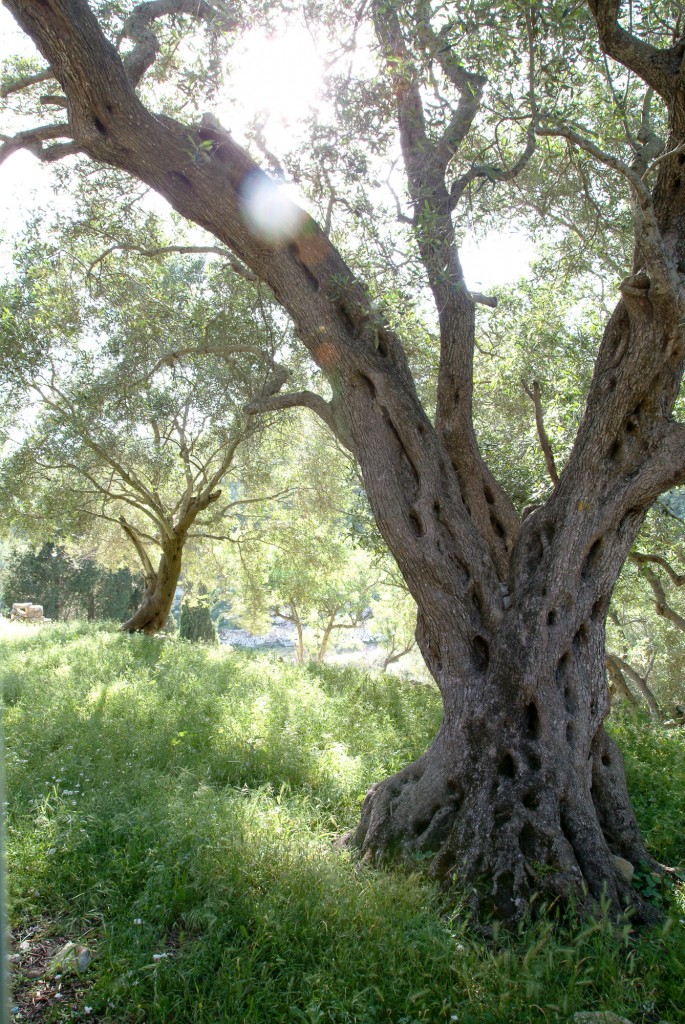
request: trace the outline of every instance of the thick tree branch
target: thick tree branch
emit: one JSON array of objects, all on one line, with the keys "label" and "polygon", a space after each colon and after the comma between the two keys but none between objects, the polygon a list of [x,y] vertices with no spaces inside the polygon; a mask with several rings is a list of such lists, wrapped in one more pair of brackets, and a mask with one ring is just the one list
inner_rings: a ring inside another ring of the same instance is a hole
[{"label": "thick tree branch", "polygon": [[[162,535],[168,532],[168,524],[166,524],[166,518],[159,510],[151,508],[140,500],[140,496],[124,491],[114,490],[111,482],[105,485],[100,483],[89,470],[74,463],[69,463],[66,467],[77,473],[89,482],[96,493],[101,494],[106,500],[115,502],[120,501],[139,511],[149,518],[160,531]],[[114,479],[115,469],[113,472],[112,479]]]},{"label": "thick tree branch", "polygon": [[661,50],[639,38],[619,25],[622,4],[620,0],[588,0],[588,5],[596,21],[602,51],[635,73],[665,99],[672,98],[678,86],[678,78],[684,51],[681,41],[668,49]]},{"label": "thick tree branch", "polygon": [[15,93],[22,91],[30,86],[54,79],[54,75],[51,69],[47,69],[41,72],[16,79],[10,82],[0,89],[0,98],[6,98]]},{"label": "thick tree branch", "polygon": [[319,395],[306,389],[302,391],[282,394],[275,394],[262,398],[258,398],[248,404],[245,408],[245,412],[251,415],[284,410],[294,408],[307,408],[323,420],[337,439],[349,450],[353,452],[352,439],[337,414],[332,402],[328,402]]},{"label": "thick tree branch", "polygon": [[170,15],[185,14],[196,19],[212,23],[214,27],[227,31],[237,26],[238,22],[234,17],[230,17],[223,6],[209,4],[202,0],[149,0],[135,7],[124,23],[120,38],[130,39],[135,45],[122,59],[130,80],[134,85],[138,85],[144,75],[153,64],[159,51],[159,40],[151,26],[159,19]]},{"label": "thick tree branch", "polygon": [[484,179],[494,183],[512,182],[527,166],[535,152],[537,147],[536,132],[532,121],[527,134],[526,144],[518,159],[508,168],[502,168],[494,166],[474,165],[451,184],[449,205],[451,210],[455,209],[469,184],[478,179]]},{"label": "thick tree branch", "polygon": [[[395,333],[380,322],[368,292],[312,218],[284,199],[291,227],[285,238],[275,242],[260,235],[246,218],[245,191],[247,182],[273,191],[273,184],[228,133],[215,132],[213,150],[200,161],[189,142],[194,130],[166,116],[153,115],[140,102],[114,48],[107,41],[85,0],[50,0],[49,8],[35,0],[7,0],[7,5],[52,66],[70,102],[70,122],[76,139],[92,159],[119,167],[157,189],[181,215],[201,224],[266,283],[292,316],[300,339],[332,385],[362,468],[364,483],[386,541],[398,560],[414,598],[444,607],[455,643],[471,644],[475,630],[486,631],[502,611],[497,572],[506,573],[506,549],[519,522],[478,455],[472,424],[465,444],[475,460],[474,473],[464,465],[464,496],[451,458],[446,455],[447,440],[458,454],[461,420],[455,424],[456,432],[437,434],[420,403],[404,351]],[[454,595],[462,586],[460,564],[472,565],[471,579],[482,596],[455,614]],[[460,309],[473,311],[473,302],[466,293],[458,301]]]},{"label": "thick tree branch", "polygon": [[434,34],[427,5],[418,4],[418,18],[426,50],[439,61],[444,73],[462,97],[444,139],[434,143],[428,136],[418,76],[402,33],[399,4],[380,2],[373,4],[375,30],[387,61],[387,70],[395,92],[401,145],[415,220],[416,238],[440,320],[440,356],[436,427],[456,471],[463,498],[499,572],[504,573],[508,553],[518,529],[518,520],[510,501],[498,485],[481,456],[473,424],[473,358],[475,338],[474,301],[466,288],[451,215],[452,207],[444,175],[462,130],[466,131],[478,109],[485,80],[462,67],[444,37]]},{"label": "thick tree branch", "polygon": [[685,483],[685,425],[671,420],[667,420],[662,423],[653,451],[641,480],[634,480],[631,490],[650,506],[660,495],[676,486]]},{"label": "thick tree branch", "polygon": [[178,416],[174,416],[172,422],[178,436],[179,441],[178,445],[186,482],[186,492],[184,496],[184,500],[191,497],[194,487],[194,478],[193,467],[190,455],[190,448],[188,442],[185,428],[187,423],[187,417],[191,400],[187,399],[185,407],[183,420],[179,420]]},{"label": "thick tree branch", "polygon": [[123,530],[135,548],[143,567],[144,576],[146,584],[150,589],[154,585],[157,575],[155,570],[140,537],[134,527],[122,516],[119,516],[119,522]]},{"label": "thick tree branch", "polygon": [[558,484],[559,478],[552,449],[544,424],[544,419],[541,398],[540,386],[538,381],[533,381],[531,388],[526,382],[522,381],[522,385],[527,396],[533,403],[535,411],[535,418],[538,436],[545,460],[548,473],[554,485]]},{"label": "thick tree branch", "polygon": [[496,296],[492,296],[477,292],[470,291],[469,293],[471,298],[474,303],[486,306],[492,308],[496,308],[498,304],[498,300]]},{"label": "thick tree branch", "polygon": [[68,103],[64,97],[56,95],[44,95],[40,97],[40,103],[44,105],[55,106],[64,109],[68,109]]},{"label": "thick tree branch", "polygon": [[634,683],[644,698],[652,717],[660,722],[663,720],[663,715],[656,699],[651,689],[645,679],[626,661],[614,653],[607,653],[606,658],[607,662],[611,662],[615,668],[629,677]]},{"label": "thick tree branch", "polygon": [[666,559],[661,556],[644,553],[636,551],[631,553],[630,557],[633,562],[639,566],[650,564],[656,565],[665,570],[672,582],[677,587],[682,587],[685,583],[685,574],[678,574]]},{"label": "thick tree branch", "polygon": [[627,683],[625,677],[618,664],[614,655],[607,650],[606,653],[606,665],[608,673],[612,683],[617,691],[630,703],[634,706],[638,706],[638,702]]},{"label": "thick tree branch", "polygon": [[[589,154],[600,163],[616,172],[626,179],[630,189],[637,237],[640,241],[640,252],[644,259],[649,277],[650,298],[664,303],[675,312],[685,309],[683,287],[672,259],[668,256],[657,220],[651,194],[637,168],[604,151],[592,141],[565,125],[549,125],[539,124],[536,129],[538,135],[563,137]],[[632,286],[629,280],[622,287],[624,291]]]},{"label": "thick tree branch", "polygon": [[459,94],[458,103],[435,149],[436,154],[444,169],[456,153],[468,133],[479,110],[487,80],[485,76],[469,71],[460,63],[448,41],[446,30],[436,33],[431,23],[431,12],[429,3],[424,0],[420,0],[416,3],[418,36],[428,58],[437,61],[445,76]]},{"label": "thick tree branch", "polygon": [[631,555],[631,560],[640,566],[640,574],[644,577],[651,587],[654,597],[656,613],[670,622],[685,633],[685,618],[673,609],[669,604],[661,581],[655,572],[647,563],[647,559]]},{"label": "thick tree branch", "polygon": [[13,136],[0,135],[0,164],[19,149],[26,149],[43,162],[52,162],[79,151],[78,145],[74,142],[56,144],[46,147],[44,143],[55,139],[72,137],[67,124],[54,124],[37,127],[20,132]]}]

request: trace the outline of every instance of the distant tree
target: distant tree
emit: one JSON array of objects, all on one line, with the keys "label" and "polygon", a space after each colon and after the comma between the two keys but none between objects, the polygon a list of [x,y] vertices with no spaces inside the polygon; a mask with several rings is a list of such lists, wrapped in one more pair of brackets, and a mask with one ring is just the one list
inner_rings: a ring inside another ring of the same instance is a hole
[{"label": "distant tree", "polygon": [[199,641],[215,643],[217,639],[216,631],[212,619],[207,595],[204,586],[197,595],[185,594],[180,607],[179,634],[181,638],[195,642]]},{"label": "distant tree", "polygon": [[112,571],[100,566],[91,557],[76,558],[62,545],[47,541],[36,550],[29,548],[15,548],[6,559],[2,573],[3,604],[10,607],[14,602],[29,601],[42,605],[46,618],[57,619],[76,617],[120,621],[129,617],[142,596],[142,579],[133,577],[127,569]]},{"label": "distant tree", "polygon": [[411,596],[399,582],[395,581],[388,575],[380,599],[373,607],[373,617],[370,627],[384,652],[382,665],[383,671],[387,671],[390,666],[408,655],[416,649],[416,606]]},{"label": "distant tree", "polygon": [[[20,433],[2,464],[3,521],[28,529],[49,519],[59,530],[80,533],[93,529],[93,523],[115,524],[134,548],[146,582],[141,607],[122,625],[126,631],[154,632],[164,627],[178,583],[184,548],[197,519],[222,523],[228,512],[241,506],[243,490],[235,478],[238,447],[256,433],[256,421],[243,413],[243,406],[281,381],[283,372],[272,359],[272,337],[264,333],[269,311],[256,311],[249,285],[234,289],[230,307],[215,304],[210,271],[201,260],[158,263],[123,256],[100,281],[94,300],[74,281],[71,265],[34,240],[23,254],[24,275],[11,289],[6,308],[27,338],[25,345],[29,358],[16,360],[15,370],[38,413],[32,425]],[[234,498],[222,501],[221,483],[232,473]],[[90,339],[98,336],[107,340],[95,351]],[[53,273],[50,290],[44,288],[47,272]],[[29,357],[38,349],[42,353],[39,361]]]},{"label": "distant tree", "polygon": [[340,630],[359,629],[371,614],[370,606],[379,585],[379,579],[366,555],[351,548],[348,540],[327,535],[320,527],[315,533],[305,534],[296,542],[277,550],[268,570],[267,586],[273,602],[272,611],[281,619],[295,624],[297,636],[296,658],[301,664],[305,658],[305,629],[313,633],[316,645],[316,662],[323,663],[332,638]]}]

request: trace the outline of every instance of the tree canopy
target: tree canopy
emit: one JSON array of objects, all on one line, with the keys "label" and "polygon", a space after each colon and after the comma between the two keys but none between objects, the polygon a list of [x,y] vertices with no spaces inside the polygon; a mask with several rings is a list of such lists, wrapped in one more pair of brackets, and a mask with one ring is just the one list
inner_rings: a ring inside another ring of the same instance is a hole
[{"label": "tree canopy", "polygon": [[[249,286],[241,281],[232,288],[230,303],[221,307],[215,279],[223,270],[205,266],[199,256],[193,264],[168,262],[141,267],[138,252],[110,261],[90,294],[73,270],[88,254],[82,241],[75,251],[60,251],[59,239],[49,249],[34,240],[21,255],[24,275],[8,287],[5,320],[14,327],[5,338],[5,360],[12,366],[13,388],[8,400],[14,405],[18,389],[35,405],[34,424],[23,426],[2,467],[3,520],[32,532],[97,536],[111,545],[112,529],[102,531],[101,524],[112,524],[132,544],[147,585],[143,603],[126,628],[154,631],[165,623],[179,578],[182,550],[198,516],[210,530],[209,513],[226,533],[226,518],[245,501],[246,460],[237,468],[239,446],[255,435],[256,422],[243,412],[245,405],[278,384],[284,374],[273,354],[284,341],[267,307],[256,307]],[[221,485],[233,474],[229,496],[222,499]],[[25,338],[25,350],[15,344],[18,336]],[[247,500],[259,501],[258,492]]]}]

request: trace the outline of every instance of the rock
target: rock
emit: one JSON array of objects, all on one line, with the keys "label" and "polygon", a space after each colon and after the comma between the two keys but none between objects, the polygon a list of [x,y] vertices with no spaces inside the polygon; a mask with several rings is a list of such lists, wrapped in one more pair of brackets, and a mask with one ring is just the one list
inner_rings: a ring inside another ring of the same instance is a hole
[{"label": "rock", "polygon": [[634,875],[635,869],[633,865],[627,860],[619,856],[614,856],[613,859],[616,867],[620,875],[629,883],[631,883]]},{"label": "rock", "polygon": [[68,941],[57,952],[51,959],[45,973],[45,977],[52,977],[59,973],[63,974],[74,973],[80,974],[86,970],[92,960],[92,954],[87,947]]},{"label": "rock", "polygon": [[39,621],[43,619],[43,606],[34,604],[30,602],[13,603],[10,613],[10,622],[17,621]]},{"label": "rock", "polygon": [[597,1012],[581,1012],[575,1013],[573,1018],[574,1024],[632,1024],[632,1022],[610,1011],[601,1011]]}]

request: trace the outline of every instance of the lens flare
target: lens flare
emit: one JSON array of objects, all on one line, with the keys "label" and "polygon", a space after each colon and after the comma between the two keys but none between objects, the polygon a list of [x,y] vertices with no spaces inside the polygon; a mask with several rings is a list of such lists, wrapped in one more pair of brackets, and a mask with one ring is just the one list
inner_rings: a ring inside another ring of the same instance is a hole
[{"label": "lens flare", "polygon": [[287,198],[280,187],[263,173],[258,171],[248,174],[241,185],[240,189],[244,219],[249,229],[255,238],[270,245],[279,245],[286,244],[296,237],[302,225],[304,216],[301,210]]}]

